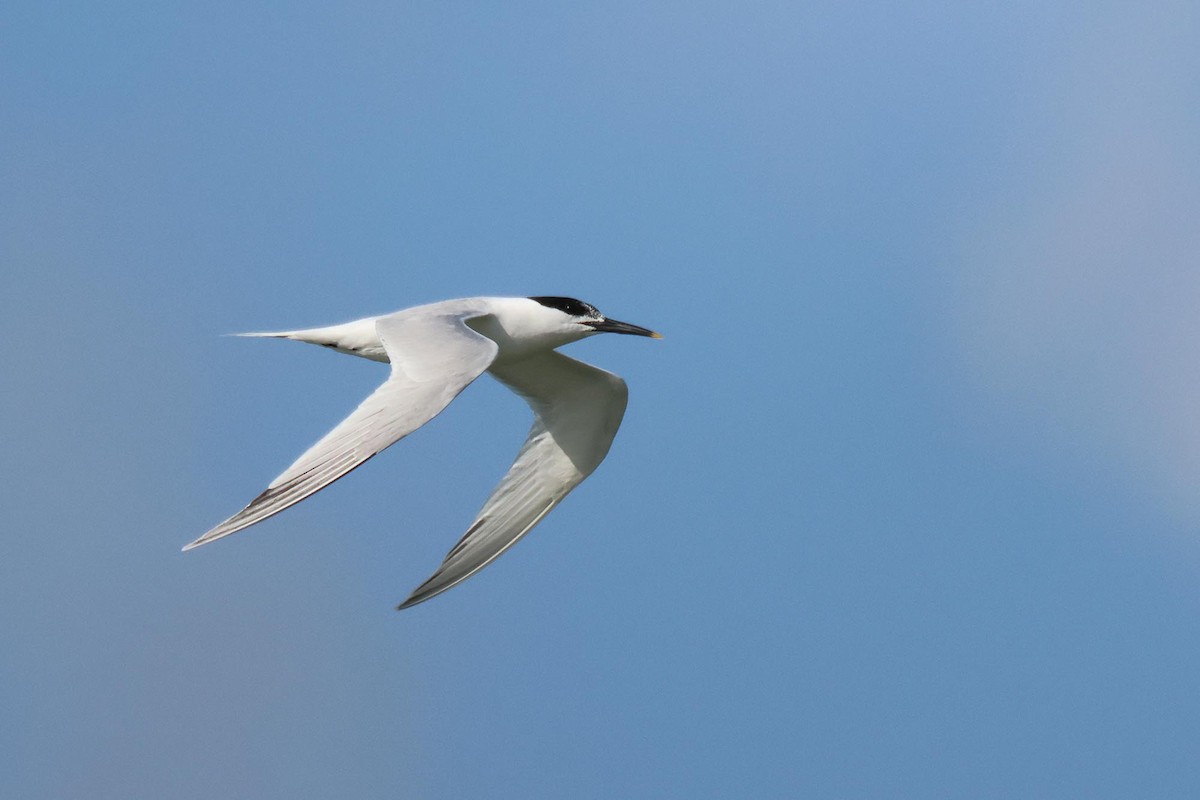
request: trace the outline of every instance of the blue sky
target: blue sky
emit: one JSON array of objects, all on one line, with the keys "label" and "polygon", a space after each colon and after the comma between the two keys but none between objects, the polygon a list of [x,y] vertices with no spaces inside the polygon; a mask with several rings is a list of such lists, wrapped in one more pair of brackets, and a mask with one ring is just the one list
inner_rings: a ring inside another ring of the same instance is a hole
[{"label": "blue sky", "polygon": [[[1200,14],[1193,3],[790,4],[15,4],[6,6],[0,64],[0,310],[8,335],[0,397],[0,794],[24,798],[233,797],[1188,797],[1200,792],[1200,415],[1200,82]],[[229,339],[225,332],[328,324],[448,297],[568,294],[667,335],[663,342],[600,336],[568,351],[624,375],[632,390],[627,418],[606,463],[526,540],[470,582],[409,612],[392,610],[453,545],[519,446],[529,421],[522,402],[483,379],[432,424],[321,495],[247,532],[186,555],[178,548],[242,505],[381,380],[386,368],[289,343]]]}]

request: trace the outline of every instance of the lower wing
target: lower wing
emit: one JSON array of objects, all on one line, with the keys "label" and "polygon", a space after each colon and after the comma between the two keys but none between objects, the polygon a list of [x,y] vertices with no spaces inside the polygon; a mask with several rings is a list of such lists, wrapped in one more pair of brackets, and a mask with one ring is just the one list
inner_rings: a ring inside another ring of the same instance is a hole
[{"label": "lower wing", "polygon": [[513,465],[481,509],[477,517],[434,574],[420,586],[398,608],[403,609],[422,602],[462,582],[494,560],[529,531],[600,464],[608,452],[623,417],[627,400],[627,386],[620,377],[555,352],[547,352],[509,364],[493,364],[489,371],[504,384],[527,400],[535,414],[535,422]]}]

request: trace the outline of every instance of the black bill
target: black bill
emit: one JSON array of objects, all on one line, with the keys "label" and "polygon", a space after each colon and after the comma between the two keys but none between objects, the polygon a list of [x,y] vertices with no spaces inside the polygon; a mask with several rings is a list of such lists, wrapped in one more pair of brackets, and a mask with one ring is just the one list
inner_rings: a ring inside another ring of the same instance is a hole
[{"label": "black bill", "polygon": [[660,334],[648,329],[628,323],[610,319],[590,320],[581,322],[597,331],[645,336],[657,339],[663,338]]}]

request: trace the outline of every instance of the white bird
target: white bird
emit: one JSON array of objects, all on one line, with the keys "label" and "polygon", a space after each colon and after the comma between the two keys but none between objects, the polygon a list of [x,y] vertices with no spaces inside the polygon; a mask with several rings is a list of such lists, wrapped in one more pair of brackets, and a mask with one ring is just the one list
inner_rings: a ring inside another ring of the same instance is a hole
[{"label": "white bird", "polygon": [[565,297],[496,298],[479,297],[440,302],[324,328],[240,335],[292,339],[391,364],[391,375],[355,411],[304,453],[245,508],[184,547],[186,551],[259,523],[322,489],[435,417],[469,384],[486,371],[527,401],[535,415],[534,423],[513,464],[458,543],[450,551],[439,568],[397,608],[408,608],[451,588],[482,569],[525,535],[605,458],[621,422],[627,402],[627,385],[620,377],[554,351],[558,347],[605,331],[662,338],[649,329],[609,319],[588,303]]}]

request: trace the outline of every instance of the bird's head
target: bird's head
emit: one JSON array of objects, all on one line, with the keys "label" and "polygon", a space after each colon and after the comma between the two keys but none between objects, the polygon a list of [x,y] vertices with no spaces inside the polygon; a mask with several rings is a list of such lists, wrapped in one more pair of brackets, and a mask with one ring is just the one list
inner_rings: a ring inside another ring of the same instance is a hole
[{"label": "bird's head", "polygon": [[645,336],[658,339],[663,337],[659,334],[646,328],[608,318],[592,305],[573,298],[552,296],[537,296],[528,298],[555,313],[554,323],[561,326],[562,333],[569,335],[572,340],[584,338],[599,333],[609,332]]}]

